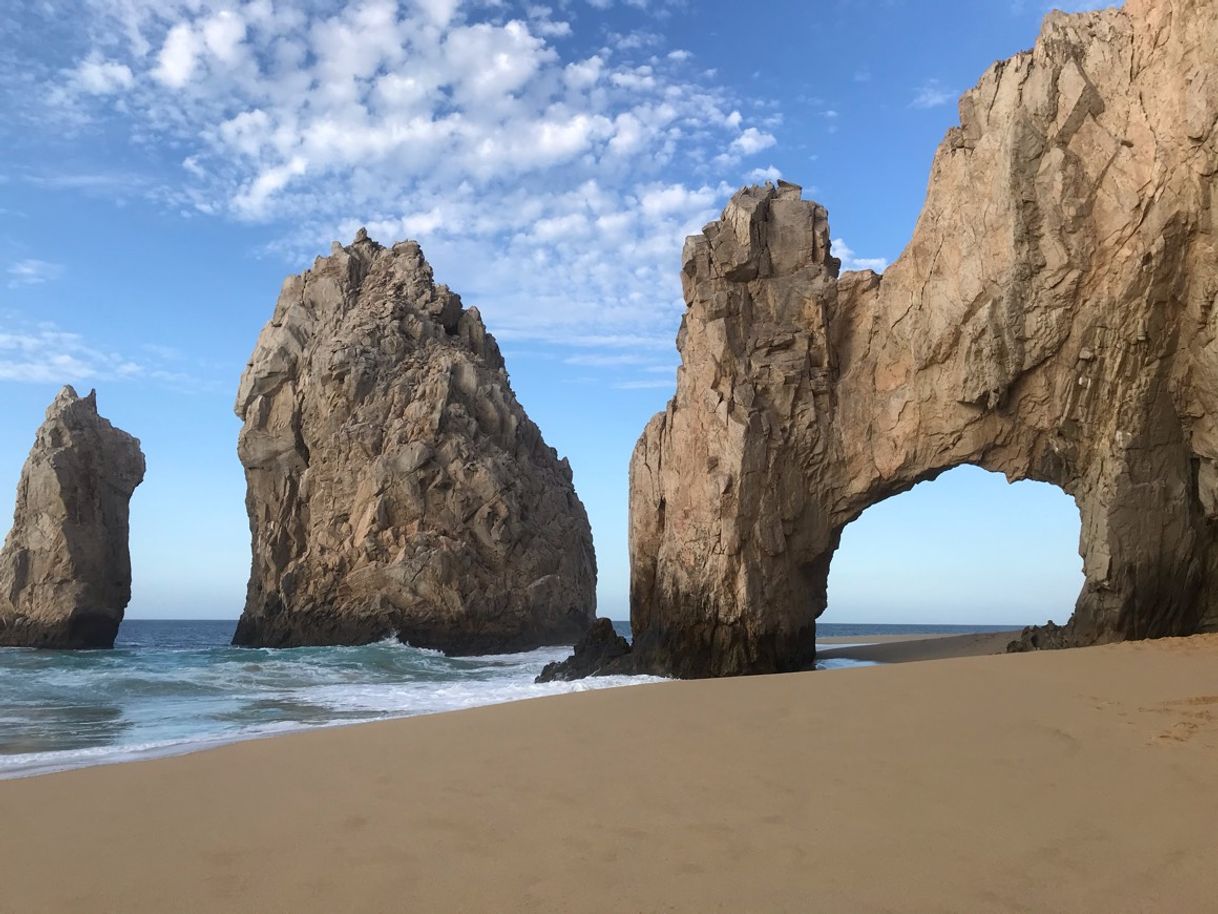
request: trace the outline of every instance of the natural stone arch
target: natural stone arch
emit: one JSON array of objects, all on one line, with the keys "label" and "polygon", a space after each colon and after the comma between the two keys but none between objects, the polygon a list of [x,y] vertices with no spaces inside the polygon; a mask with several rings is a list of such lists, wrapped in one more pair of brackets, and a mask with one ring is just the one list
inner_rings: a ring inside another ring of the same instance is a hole
[{"label": "natural stone arch", "polygon": [[1218,77],[1214,62],[1218,25],[1215,0],[1129,1],[1124,9],[1077,15],[1050,14],[1035,49],[993,67],[961,102],[961,126],[950,131],[935,159],[925,207],[909,247],[882,277],[870,272],[843,274],[830,252],[827,213],[790,184],[745,189],[684,250],[682,279],[688,308],[677,341],[682,357],[676,396],[644,431],[631,463],[631,607],[637,667],[691,676],[788,670],[808,665],[832,554],[844,526],[869,506],[962,463],[1058,485],[1080,505],[1085,582],[1068,628],[1042,636],[1054,645],[1180,634],[1218,628],[1213,521],[1218,515],[1218,253],[1211,195],[1218,166]]}]

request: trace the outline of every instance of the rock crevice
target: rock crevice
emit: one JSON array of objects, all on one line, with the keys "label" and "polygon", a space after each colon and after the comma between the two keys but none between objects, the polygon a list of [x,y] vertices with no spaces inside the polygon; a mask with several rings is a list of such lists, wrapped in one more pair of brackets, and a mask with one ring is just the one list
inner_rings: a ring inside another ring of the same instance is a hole
[{"label": "rock crevice", "polygon": [[1218,164],[1218,2],[1130,0],[1123,9],[1047,17],[1035,49],[992,67],[960,103],[961,121],[937,150],[924,208],[908,248],[884,274],[844,273],[830,253],[827,214],[791,184],[741,190],[717,221],[685,243],[682,278],[687,309],[677,341],[681,357],[676,396],[646,427],[631,462],[631,604],[635,666],[642,670],[688,676],[766,672],[804,668],[813,661],[815,620],[825,607],[828,570],[843,528],[869,506],[962,463],[1061,486],[1080,506],[1085,583],[1068,625],[1026,634],[1024,646],[1080,644],[1218,630],[1218,493],[1218,256],[1213,190]]}]

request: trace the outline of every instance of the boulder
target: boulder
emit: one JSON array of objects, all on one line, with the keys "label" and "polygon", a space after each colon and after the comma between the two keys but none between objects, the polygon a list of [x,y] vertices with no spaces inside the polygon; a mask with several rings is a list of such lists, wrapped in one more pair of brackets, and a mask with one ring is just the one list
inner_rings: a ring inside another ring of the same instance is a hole
[{"label": "boulder", "polygon": [[20,476],[12,526],[0,555],[0,645],[48,648],[111,648],[131,594],[131,567],[128,542],[130,497],[145,475],[145,462],[138,440],[98,415],[95,390],[82,399],[72,387],[64,387],[49,407]]},{"label": "boulder", "polygon": [[1060,486],[1080,507],[1085,582],[1068,625],[1023,635],[1020,647],[1063,646],[1218,630],[1218,213],[1214,206],[1218,152],[1218,1],[1128,0],[1123,8],[1072,15],[1049,13],[1034,49],[994,65],[960,101],[960,124],[949,131],[934,159],[925,205],[908,248],[885,273],[844,272],[831,253],[828,213],[789,184],[744,189],[683,251],[682,280],[687,308],[677,340],[681,360],[675,397],[647,426],[632,457],[630,491],[631,612],[635,663],[641,670],[686,677],[786,671],[812,665],[816,617],[824,610],[830,563],[844,527],[870,506],[963,463]]},{"label": "boulder", "polygon": [[235,410],[243,422],[237,449],[246,474],[253,557],[246,604],[233,640],[238,645],[285,646],[364,643],[393,636],[417,646],[457,653],[489,653],[577,641],[595,616],[596,567],[589,522],[574,489],[570,465],[548,446],[515,398],[498,346],[474,308],[465,309],[458,295],[436,282],[418,244],[407,241],[386,249],[360,231],[351,246],[338,246],[302,275],[289,277],[241,380]]},{"label": "boulder", "polygon": [[570,681],[590,676],[633,672],[629,666],[631,650],[630,643],[615,631],[611,620],[598,617],[582,640],[575,645],[573,655],[565,660],[552,662],[546,665],[535,681],[541,683],[556,681]]}]

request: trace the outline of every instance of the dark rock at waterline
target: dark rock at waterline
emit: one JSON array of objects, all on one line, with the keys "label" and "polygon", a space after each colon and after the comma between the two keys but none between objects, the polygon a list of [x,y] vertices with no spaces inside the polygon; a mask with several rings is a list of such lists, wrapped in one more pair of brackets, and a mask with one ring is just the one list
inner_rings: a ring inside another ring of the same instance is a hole
[{"label": "dark rock at waterline", "polygon": [[596,675],[631,672],[627,668],[631,650],[629,642],[615,631],[610,619],[598,618],[581,641],[576,644],[572,656],[564,660],[547,664],[535,681],[541,683],[556,681],[570,681]]},{"label": "dark rock at waterline", "polygon": [[1011,641],[1007,646],[1006,650],[1010,653],[1015,653],[1039,650],[1059,649],[1078,646],[1074,641],[1070,628],[1050,621],[1042,625],[1025,627],[1019,638]]}]

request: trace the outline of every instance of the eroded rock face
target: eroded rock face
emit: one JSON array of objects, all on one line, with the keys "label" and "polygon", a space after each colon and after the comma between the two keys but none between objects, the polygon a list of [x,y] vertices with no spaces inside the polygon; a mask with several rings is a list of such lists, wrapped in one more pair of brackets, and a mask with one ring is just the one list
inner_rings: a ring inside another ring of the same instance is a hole
[{"label": "eroded rock face", "polygon": [[813,661],[814,621],[825,606],[829,565],[843,528],[869,506],[962,463],[1056,484],[1074,497],[1081,513],[1085,585],[1067,627],[1026,635],[1024,643],[1057,646],[1218,630],[1218,256],[1213,199],[1218,162],[1218,5],[1213,0],[1130,0],[1124,8],[1077,15],[1050,14],[1034,49],[992,67],[960,103],[961,125],[950,131],[935,157],[926,204],[909,247],[885,274],[845,273],[830,253],[826,212],[790,185],[744,189],[684,252],[683,283],[688,307],[678,339],[682,360],[675,399],[646,428],[631,463],[632,622],[639,669],[693,676],[790,670]]},{"label": "eroded rock face", "polygon": [[0,645],[51,648],[110,648],[131,595],[131,569],[128,538],[129,501],[144,476],[145,464],[138,440],[98,416],[95,390],[81,399],[71,387],[65,387],[50,405],[20,478],[12,526],[0,555]]},{"label": "eroded rock face", "polygon": [[417,243],[405,242],[386,250],[361,231],[353,244],[316,261],[311,271],[288,279],[241,381],[235,409],[243,421],[238,450],[247,476],[253,559],[246,606],[234,638],[236,644],[279,646],[364,643],[395,634],[411,644],[459,653],[483,653],[573,642],[587,629],[595,614],[595,563],[590,528],[566,459],[559,460],[514,397],[499,349],[474,309],[464,309],[458,296],[434,279]]}]

